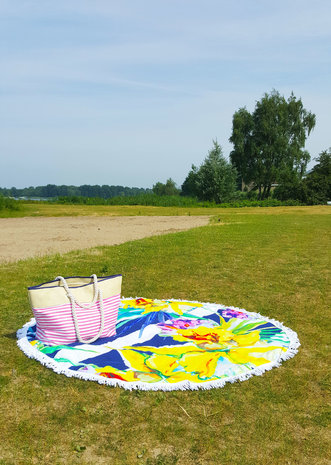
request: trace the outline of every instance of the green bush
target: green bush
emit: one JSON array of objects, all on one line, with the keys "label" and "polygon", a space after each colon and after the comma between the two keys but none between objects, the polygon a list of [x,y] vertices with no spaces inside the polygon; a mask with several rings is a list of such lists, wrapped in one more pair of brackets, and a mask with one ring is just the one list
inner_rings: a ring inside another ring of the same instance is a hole
[{"label": "green bush", "polygon": [[284,182],[277,186],[273,193],[273,197],[281,201],[286,201],[291,199],[295,199],[304,203],[308,202],[307,201],[307,190],[306,186],[303,181],[296,178],[292,179],[292,180]]},{"label": "green bush", "polygon": [[7,197],[5,197],[0,195],[0,211],[3,210],[7,209],[8,210],[17,211],[21,209],[21,207],[20,202],[14,199]]},{"label": "green bush", "polygon": [[153,206],[162,206],[166,207],[170,206],[187,207],[213,207],[217,205],[215,203],[206,201],[204,202],[199,202],[195,199],[190,197],[185,197],[177,195],[167,195],[145,194],[141,194],[143,195],[114,197],[107,199],[94,197],[94,198],[78,196],[67,196],[69,197],[62,196],[51,201],[53,202],[63,204],[101,205],[130,205]]},{"label": "green bush", "polygon": [[246,200],[236,201],[225,203],[217,205],[222,208],[234,208],[255,207],[267,207],[290,206],[298,206],[303,205],[301,201],[295,200],[290,200],[282,201],[272,198],[262,200]]},{"label": "green bush", "polygon": [[153,194],[145,194],[136,196],[114,197],[109,199],[80,197],[76,196],[66,197],[60,197],[52,202],[63,204],[103,205],[133,205],[150,206],[173,207],[201,207],[210,208],[214,207],[231,208],[256,207],[292,206],[303,205],[300,201],[291,199],[283,201],[273,198],[262,200],[252,200],[248,198],[249,193],[246,193],[238,191],[235,199],[229,202],[218,204],[208,201],[201,202],[194,198],[181,196],[160,196]]},{"label": "green bush", "polygon": [[305,178],[299,179],[296,177],[285,179],[283,183],[274,190],[274,197],[280,200],[296,199],[307,205],[327,204],[325,203],[331,199],[331,148],[321,152],[319,156],[316,160],[318,162],[306,176]]}]

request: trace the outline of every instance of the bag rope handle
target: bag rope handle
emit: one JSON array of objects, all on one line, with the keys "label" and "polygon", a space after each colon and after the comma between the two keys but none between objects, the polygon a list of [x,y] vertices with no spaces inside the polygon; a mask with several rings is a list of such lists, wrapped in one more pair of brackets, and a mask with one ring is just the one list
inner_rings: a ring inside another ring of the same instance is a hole
[{"label": "bag rope handle", "polygon": [[[85,304],[78,302],[72,293],[65,279],[61,276],[56,277],[55,280],[60,280],[63,286],[70,301],[71,305],[72,314],[74,322],[75,329],[78,341],[82,343],[87,343],[87,344],[95,342],[101,335],[104,329],[104,312],[102,295],[101,290],[98,286],[97,277],[95,274],[92,274],[93,282],[94,294],[92,302],[89,304]],[[87,309],[91,308],[95,304],[98,299],[99,296],[100,314],[100,329],[97,335],[89,340],[85,340],[81,337],[77,318],[76,311],[76,305],[82,308]]]}]

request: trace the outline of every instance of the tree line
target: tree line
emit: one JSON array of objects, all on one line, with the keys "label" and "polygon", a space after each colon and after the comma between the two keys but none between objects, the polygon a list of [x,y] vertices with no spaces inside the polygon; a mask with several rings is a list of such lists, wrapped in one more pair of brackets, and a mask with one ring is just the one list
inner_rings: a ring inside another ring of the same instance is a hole
[{"label": "tree line", "polygon": [[68,197],[83,197],[108,199],[114,197],[123,197],[134,196],[151,193],[152,189],[147,189],[134,187],[130,187],[107,185],[88,185],[74,186],[49,184],[44,186],[30,187],[19,189],[14,187],[10,188],[0,188],[0,195],[17,198],[21,197],[32,198],[45,198]]}]

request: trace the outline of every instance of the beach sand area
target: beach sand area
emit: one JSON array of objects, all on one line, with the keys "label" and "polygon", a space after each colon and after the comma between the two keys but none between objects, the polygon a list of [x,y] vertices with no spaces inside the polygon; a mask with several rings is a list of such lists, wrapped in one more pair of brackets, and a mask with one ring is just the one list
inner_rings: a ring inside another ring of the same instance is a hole
[{"label": "beach sand area", "polygon": [[120,244],[129,241],[151,236],[187,230],[196,227],[207,225],[209,221],[209,216],[141,216],[119,217],[89,217],[35,217],[13,218],[0,218],[0,262],[11,262],[31,257],[47,255],[57,253],[63,253],[73,250],[88,248],[96,246]]}]

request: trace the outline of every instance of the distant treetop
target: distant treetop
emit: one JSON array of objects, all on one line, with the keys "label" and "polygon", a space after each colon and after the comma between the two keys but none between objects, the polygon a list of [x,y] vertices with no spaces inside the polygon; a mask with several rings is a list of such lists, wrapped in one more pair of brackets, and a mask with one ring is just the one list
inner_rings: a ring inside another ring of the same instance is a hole
[{"label": "distant treetop", "polygon": [[83,185],[79,186],[65,185],[59,185],[49,184],[45,186],[29,187],[18,189],[14,187],[10,188],[0,188],[0,194],[12,197],[25,197],[30,198],[34,197],[39,198],[53,198],[67,196],[97,197],[105,199],[120,196],[124,197],[127,196],[133,196],[150,193],[153,191],[147,188],[148,189],[133,187],[129,187],[109,185]]}]

